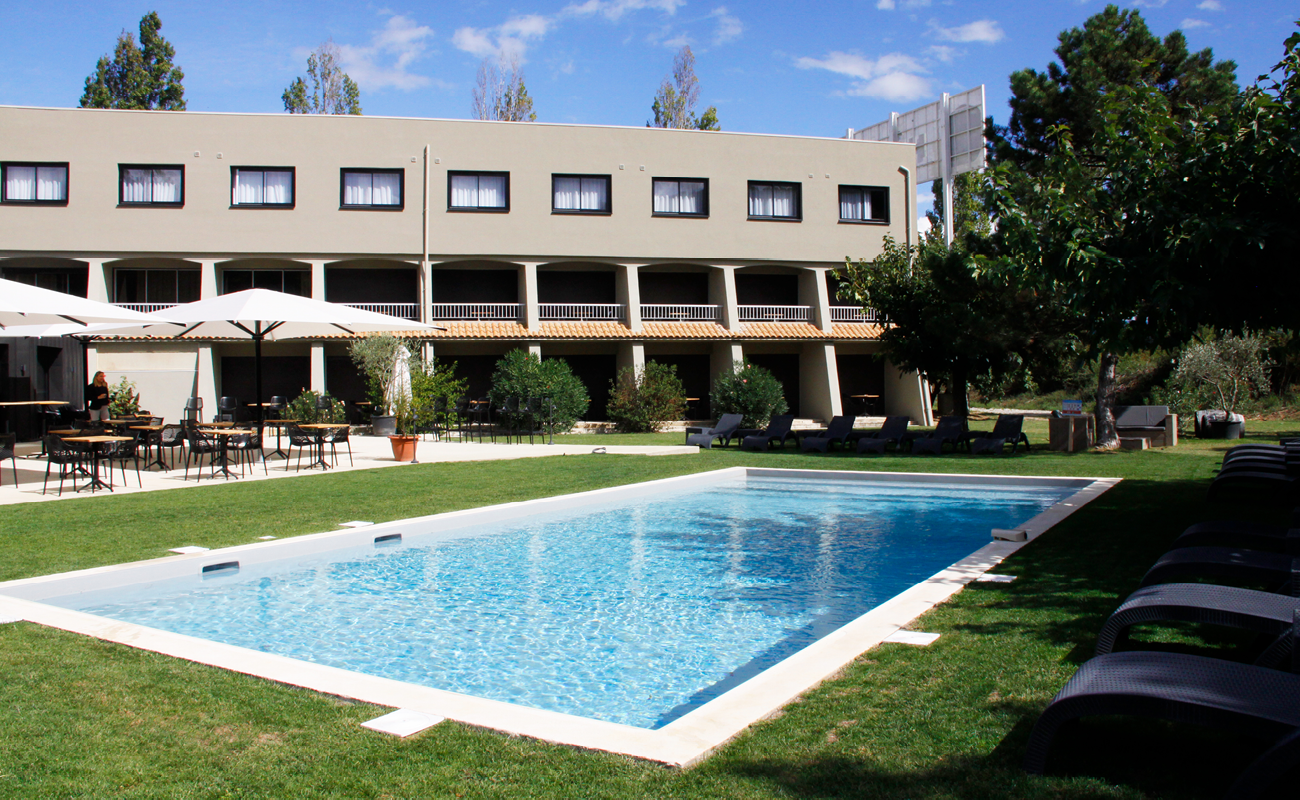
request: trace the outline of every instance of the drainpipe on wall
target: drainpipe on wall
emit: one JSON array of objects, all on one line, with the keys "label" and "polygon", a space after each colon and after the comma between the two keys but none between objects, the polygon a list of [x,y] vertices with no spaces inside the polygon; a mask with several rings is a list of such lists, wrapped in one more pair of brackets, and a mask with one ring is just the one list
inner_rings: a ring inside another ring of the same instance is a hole
[{"label": "drainpipe on wall", "polygon": [[897,168],[904,175],[904,188],[905,224],[905,245],[910,248],[911,242],[911,224],[912,216],[910,198],[910,170],[906,167],[901,165]]},{"label": "drainpipe on wall", "polygon": [[422,232],[420,264],[421,273],[420,278],[420,302],[419,321],[429,323],[431,297],[429,256],[429,221],[430,145],[426,144],[423,153],[423,173],[424,185],[423,189]]}]

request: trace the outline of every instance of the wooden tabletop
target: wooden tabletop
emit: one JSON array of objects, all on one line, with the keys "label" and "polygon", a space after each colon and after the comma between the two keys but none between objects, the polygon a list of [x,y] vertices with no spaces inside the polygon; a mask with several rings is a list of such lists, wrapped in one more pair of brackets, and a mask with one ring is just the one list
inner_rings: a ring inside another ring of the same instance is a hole
[{"label": "wooden tabletop", "polygon": [[255,433],[255,431],[248,429],[227,428],[218,430],[209,431],[211,434],[223,436],[242,435]]},{"label": "wooden tabletop", "polygon": [[47,431],[47,433],[63,436],[66,435],[72,435],[81,433],[81,429],[52,429]]},{"label": "wooden tabletop", "polygon": [[65,437],[64,441],[78,442],[97,443],[114,442],[133,441],[132,437],[115,436],[107,435],[96,435],[92,436]]},{"label": "wooden tabletop", "polygon": [[262,421],[264,425],[285,425],[299,422],[298,420],[290,419],[270,419]]},{"label": "wooden tabletop", "polygon": [[231,428],[235,426],[236,422],[230,422],[223,421],[219,422],[199,423],[196,427],[203,428]]},{"label": "wooden tabletop", "polygon": [[162,425],[134,425],[129,427],[131,430],[160,431],[166,426]]},{"label": "wooden tabletop", "polygon": [[348,423],[310,423],[308,424],[302,424],[298,426],[301,428],[321,429],[324,428],[338,428],[349,427]]},{"label": "wooden tabletop", "polygon": [[50,400],[38,401],[6,401],[0,402],[0,406],[19,406],[42,405],[63,405],[68,404],[68,401],[60,401]]}]

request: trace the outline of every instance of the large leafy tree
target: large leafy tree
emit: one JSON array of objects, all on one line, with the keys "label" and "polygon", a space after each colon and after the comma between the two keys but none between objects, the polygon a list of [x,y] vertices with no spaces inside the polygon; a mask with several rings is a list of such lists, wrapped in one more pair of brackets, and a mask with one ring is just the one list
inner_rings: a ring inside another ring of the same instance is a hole
[{"label": "large leafy tree", "polygon": [[695,57],[687,44],[680,50],[675,58],[671,76],[665,78],[656,94],[652,107],[654,118],[646,127],[707,130],[716,131],[720,129],[716,108],[710,105],[698,118],[695,111],[699,99],[699,84],[694,69]]},{"label": "large leafy tree", "polygon": [[94,73],[86,78],[84,92],[80,102],[80,107],[145,110],[185,110],[182,69],[173,65],[174,47],[159,34],[162,24],[157,12],[150,12],[141,19],[139,26],[139,45],[131,33],[125,30],[120,33],[112,58],[106,55],[100,57]]},{"label": "large leafy tree", "polygon": [[1275,82],[1243,92],[1227,105],[1182,109],[1160,86],[1121,86],[1101,100],[1087,151],[1078,147],[1065,124],[1049,130],[1051,150],[1029,173],[1008,160],[993,170],[991,195],[997,228],[983,266],[1063,297],[1075,318],[1075,331],[1100,362],[1097,404],[1099,444],[1112,447],[1118,443],[1113,423],[1117,355],[1129,349],[1180,344],[1203,325],[1226,329],[1298,326],[1294,302],[1300,283],[1294,267],[1300,255],[1295,184],[1300,175],[1297,103],[1300,36],[1291,36]]},{"label": "large leafy tree", "polygon": [[509,121],[536,121],[536,114],[533,110],[533,102],[525,86],[523,70],[517,57],[496,64],[489,59],[484,60],[479,68],[475,87],[473,91],[473,114],[475,119]]},{"label": "large leafy tree", "polygon": [[1012,162],[1032,171],[1057,149],[1059,137],[1052,132],[1062,126],[1069,132],[1075,153],[1087,157],[1096,147],[1095,138],[1102,124],[1102,108],[1105,98],[1124,87],[1152,88],[1167,98],[1171,115],[1178,121],[1187,121],[1199,110],[1227,108],[1237,93],[1234,61],[1214,61],[1211,49],[1190,53],[1184,35],[1176,29],[1161,40],[1152,34],[1137,10],[1122,10],[1111,4],[1087,20],[1082,27],[1062,31],[1055,53],[1060,62],[1050,63],[1044,73],[1029,68],[1011,74],[1010,122],[1004,127],[990,125],[988,133],[995,162]]},{"label": "large leafy tree", "polygon": [[308,56],[307,67],[308,78],[297,77],[281,96],[285,109],[288,113],[313,114],[362,115],[359,86],[341,69],[341,53],[337,45],[330,40],[321,44]]}]

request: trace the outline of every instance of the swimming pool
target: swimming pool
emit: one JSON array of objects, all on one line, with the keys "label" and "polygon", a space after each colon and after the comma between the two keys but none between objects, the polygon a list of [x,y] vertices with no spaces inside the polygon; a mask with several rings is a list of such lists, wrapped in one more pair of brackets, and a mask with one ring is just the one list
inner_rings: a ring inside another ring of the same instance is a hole
[{"label": "swimming pool", "polygon": [[46,578],[0,586],[0,593],[21,596],[130,629],[155,631],[415,687],[508,705],[511,717],[549,715],[661,732],[687,728],[720,699],[835,634],[974,552],[1012,546],[988,544],[990,528],[1024,527],[1060,511],[1096,484],[1088,480],[994,479],[975,482],[959,476],[917,476],[734,469],[612,490],[432,517],[202,554],[181,570],[176,559],[134,567],[137,574],[105,573],[58,585]]}]

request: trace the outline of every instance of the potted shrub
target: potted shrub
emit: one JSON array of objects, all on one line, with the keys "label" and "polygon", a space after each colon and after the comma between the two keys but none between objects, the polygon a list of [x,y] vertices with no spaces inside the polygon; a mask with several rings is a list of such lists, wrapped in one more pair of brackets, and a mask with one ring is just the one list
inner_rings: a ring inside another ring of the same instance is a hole
[{"label": "potted shrub", "polygon": [[1244,417],[1235,412],[1240,402],[1253,395],[1267,391],[1269,387],[1266,353],[1267,343],[1264,338],[1246,331],[1242,336],[1230,334],[1189,344],[1183,349],[1167,388],[1198,391],[1211,398],[1205,405],[1216,403],[1218,407],[1196,411],[1196,435],[1201,438],[1238,439],[1244,434]]},{"label": "potted shrub", "polygon": [[377,435],[391,435],[395,433],[395,403],[397,391],[397,382],[395,378],[401,362],[410,357],[410,350],[405,340],[390,334],[376,334],[353,340],[349,345],[349,356],[366,377],[368,393],[372,406],[372,434]]},{"label": "potted shrub", "polygon": [[398,392],[394,398],[393,405],[394,433],[388,435],[392,449],[394,460],[402,462],[416,462],[416,447],[418,438],[415,434],[415,418],[414,407],[409,396],[404,392]]}]

